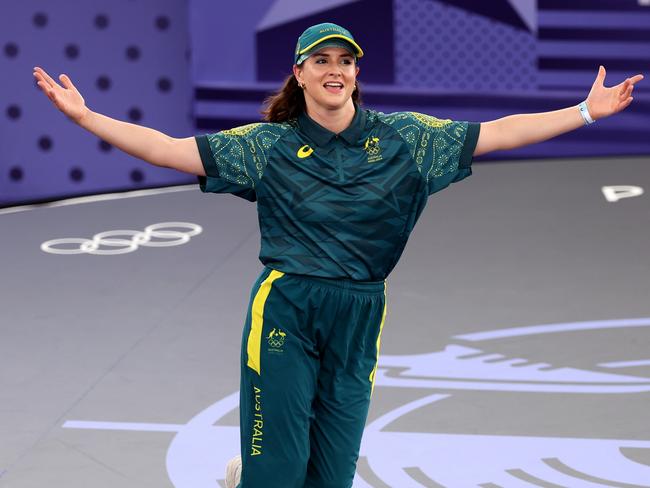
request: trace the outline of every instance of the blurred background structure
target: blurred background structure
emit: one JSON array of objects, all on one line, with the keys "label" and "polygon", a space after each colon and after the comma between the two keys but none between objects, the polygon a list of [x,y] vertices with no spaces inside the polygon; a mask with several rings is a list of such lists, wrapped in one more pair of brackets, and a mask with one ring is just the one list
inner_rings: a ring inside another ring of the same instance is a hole
[{"label": "blurred background structure", "polygon": [[[290,72],[296,38],[307,26],[327,20],[349,27],[365,50],[360,77],[366,106],[383,111],[412,110],[457,120],[485,121],[511,114],[553,110],[576,104],[586,98],[600,63],[608,69],[606,85],[614,85],[650,66],[650,2],[643,0],[494,0],[487,2],[468,0],[250,0],[220,3],[213,0],[172,0],[62,1],[31,0],[3,4],[0,17],[2,112],[0,119],[0,206],[89,194],[192,183],[193,177],[151,166],[122,153],[68,122],[38,91],[31,74],[33,66],[40,65],[54,75],[66,72],[78,87],[90,108],[112,117],[158,129],[176,138],[224,129],[258,120],[261,103]],[[635,101],[625,114],[544,143],[505,153],[492,153],[478,160],[493,160],[588,156],[641,155],[650,153],[650,90],[646,82],[634,89]]]}]

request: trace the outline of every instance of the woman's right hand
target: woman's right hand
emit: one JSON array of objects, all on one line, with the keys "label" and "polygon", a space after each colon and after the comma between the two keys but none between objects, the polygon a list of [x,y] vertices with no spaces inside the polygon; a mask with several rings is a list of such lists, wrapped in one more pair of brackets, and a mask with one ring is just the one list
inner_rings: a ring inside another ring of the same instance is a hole
[{"label": "woman's right hand", "polygon": [[70,79],[67,75],[63,74],[59,76],[63,87],[61,86],[53,79],[40,67],[35,67],[33,75],[37,80],[37,84],[58,109],[76,123],[80,123],[89,110],[86,106],[83,98]]}]

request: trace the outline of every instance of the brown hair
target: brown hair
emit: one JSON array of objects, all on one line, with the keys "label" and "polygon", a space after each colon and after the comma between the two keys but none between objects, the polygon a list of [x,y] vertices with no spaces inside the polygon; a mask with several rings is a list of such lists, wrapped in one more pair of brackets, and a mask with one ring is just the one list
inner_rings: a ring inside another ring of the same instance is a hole
[{"label": "brown hair", "polygon": [[[286,78],[282,87],[279,91],[265,99],[263,108],[261,111],[264,120],[270,122],[285,122],[291,119],[297,118],[299,114],[306,109],[303,91],[299,86],[297,80],[293,74]],[[361,100],[360,87],[358,81],[352,95],[352,99],[354,103],[361,105]]]}]

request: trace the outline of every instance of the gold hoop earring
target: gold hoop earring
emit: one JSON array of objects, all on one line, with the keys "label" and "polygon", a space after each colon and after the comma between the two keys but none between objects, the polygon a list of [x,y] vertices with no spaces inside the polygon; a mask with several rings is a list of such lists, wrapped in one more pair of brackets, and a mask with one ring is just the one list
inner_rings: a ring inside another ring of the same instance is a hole
[{"label": "gold hoop earring", "polygon": [[300,82],[299,83],[299,87],[304,90],[305,88],[305,84]]}]

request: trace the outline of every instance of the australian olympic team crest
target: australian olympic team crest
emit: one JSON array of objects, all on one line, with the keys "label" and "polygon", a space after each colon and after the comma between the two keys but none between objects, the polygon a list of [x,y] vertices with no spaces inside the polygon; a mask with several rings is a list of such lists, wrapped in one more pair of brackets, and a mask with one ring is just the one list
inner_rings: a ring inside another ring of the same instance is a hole
[{"label": "australian olympic team crest", "polygon": [[279,328],[273,328],[267,337],[267,341],[269,346],[268,352],[282,353],[283,351],[282,347],[284,346],[286,335],[286,333]]},{"label": "australian olympic team crest", "polygon": [[[650,429],[647,422],[647,406],[650,395],[650,349],[621,347],[620,351],[636,351],[636,357],[613,356],[613,344],[602,358],[603,348],[580,355],[582,361],[568,365],[525,358],[539,356],[539,344],[548,352],[588,344],[590,336],[606,334],[609,341],[646,343],[650,333],[650,317],[625,319],[535,325],[454,335],[442,349],[415,355],[381,355],[376,374],[374,395],[389,399],[393,408],[370,417],[364,432],[353,488],[409,488],[432,487],[458,488],[585,487],[650,487]],[[68,420],[63,428],[174,433],[166,455],[167,475],[175,488],[213,488],[222,483],[224,465],[239,449],[239,427],[222,421],[238,409],[239,392],[235,391],[199,412],[185,424],[154,424]],[[276,326],[266,336],[269,349],[282,349],[287,334]],[[510,357],[502,352],[514,345],[520,357]],[[579,428],[580,420],[596,410],[592,420]],[[601,415],[600,405],[609,406],[606,415]],[[620,435],[622,425],[628,428]]]},{"label": "australian olympic team crest", "polygon": [[377,162],[383,159],[381,152],[381,148],[379,144],[380,140],[379,138],[373,136],[369,136],[364,145],[364,149],[367,153],[368,159],[368,163],[372,163]]}]

